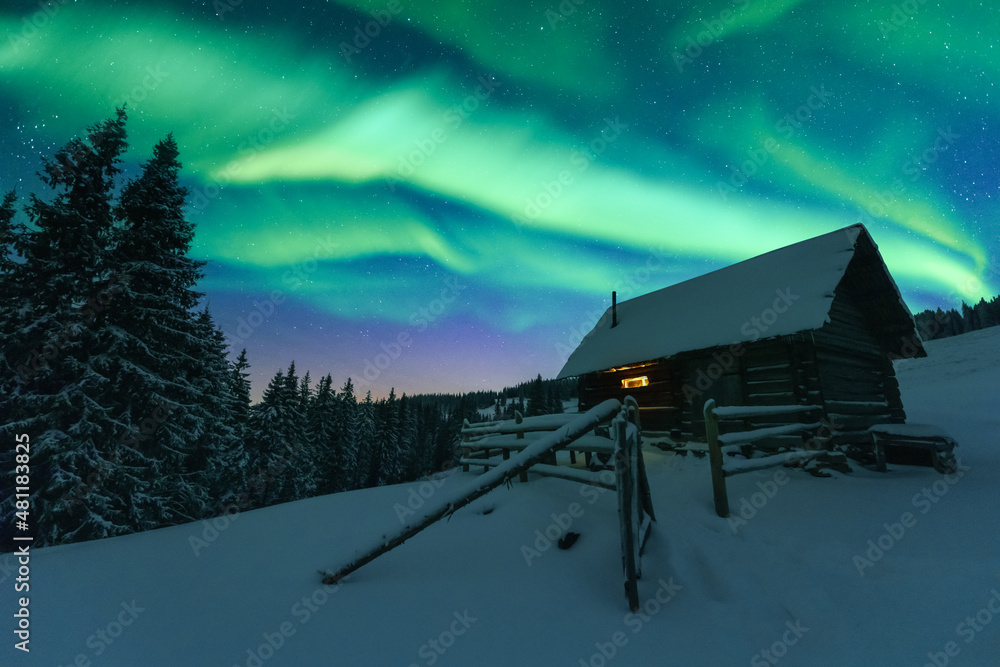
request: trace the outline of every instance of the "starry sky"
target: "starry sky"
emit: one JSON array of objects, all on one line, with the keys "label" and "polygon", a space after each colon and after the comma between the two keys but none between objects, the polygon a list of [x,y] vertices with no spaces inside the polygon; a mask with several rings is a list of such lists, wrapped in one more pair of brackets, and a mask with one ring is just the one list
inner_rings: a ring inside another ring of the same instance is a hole
[{"label": "starry sky", "polygon": [[257,397],[272,374],[290,362],[341,383],[348,377],[374,394],[497,389],[541,374],[551,378],[608,305],[613,288],[623,300],[852,223],[866,223],[912,310],[953,305],[1000,293],[1000,253],[997,80],[1000,69],[1000,12],[981,2],[770,0],[647,2],[611,0],[353,0],[283,3],[248,0],[121,2],[57,0],[48,3],[7,1],[0,14],[0,191],[38,192],[39,160],[127,102],[131,170],[150,156],[154,143],[172,131],[181,149],[190,218],[198,227],[192,255],[208,262],[200,289],[235,351],[247,347]]}]

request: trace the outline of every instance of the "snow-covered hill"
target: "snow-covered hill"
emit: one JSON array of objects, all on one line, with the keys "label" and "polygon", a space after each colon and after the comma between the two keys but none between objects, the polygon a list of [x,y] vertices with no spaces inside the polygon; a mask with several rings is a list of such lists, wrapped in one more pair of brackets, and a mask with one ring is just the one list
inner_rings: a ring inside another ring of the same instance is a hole
[{"label": "snow-covered hill", "polygon": [[[588,666],[610,665],[1000,665],[1000,443],[1000,331],[1000,327],[927,344],[929,358],[897,363],[908,420],[941,425],[959,441],[960,473],[946,478],[930,468],[893,466],[887,475],[865,470],[820,480],[798,470],[770,469],[729,479],[729,494],[734,516],[743,511],[745,523],[714,516],[707,460],[646,450],[657,522],[643,559],[642,614],[628,614],[623,593],[615,502],[611,493],[565,481],[539,478],[497,490],[363,568],[338,587],[322,587],[316,569],[335,566],[353,554],[353,545],[399,526],[399,512],[470,476],[459,472],[441,480],[327,496],[207,522],[97,542],[35,551],[30,561],[30,655],[14,650],[16,558],[0,558],[0,615],[4,620],[0,664],[162,666],[489,665]],[[569,522],[581,539],[568,551],[549,546],[548,538]]]}]

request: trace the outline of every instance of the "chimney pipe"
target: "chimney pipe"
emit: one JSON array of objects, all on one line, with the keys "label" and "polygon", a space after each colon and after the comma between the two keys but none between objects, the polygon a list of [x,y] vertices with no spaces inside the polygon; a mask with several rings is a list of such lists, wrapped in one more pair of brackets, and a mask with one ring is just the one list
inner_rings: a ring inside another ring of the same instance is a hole
[{"label": "chimney pipe", "polygon": [[612,321],[611,328],[616,327],[618,322],[617,319],[617,308],[616,291],[612,291]]}]

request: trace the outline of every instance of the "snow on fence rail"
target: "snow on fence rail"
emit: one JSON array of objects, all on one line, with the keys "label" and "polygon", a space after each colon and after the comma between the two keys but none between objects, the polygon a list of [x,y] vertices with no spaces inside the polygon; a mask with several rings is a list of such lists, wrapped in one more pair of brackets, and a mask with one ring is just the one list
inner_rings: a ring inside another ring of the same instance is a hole
[{"label": "snow on fence rail", "polygon": [[805,413],[820,410],[819,406],[788,405],[768,406],[716,406],[714,398],[705,402],[703,410],[708,444],[715,506],[718,516],[725,518],[730,515],[725,477],[793,462],[806,460],[817,456],[821,450],[795,451],[753,459],[723,461],[723,447],[727,450],[770,437],[817,429],[822,426],[821,422],[799,423],[755,429],[719,435],[719,418],[735,419],[801,412]]},{"label": "snow on fence rail", "polygon": [[637,403],[627,396],[624,407],[617,399],[608,399],[581,415],[571,415],[567,423],[531,444],[510,459],[502,461],[475,480],[454,492],[438,495],[435,503],[396,532],[376,539],[349,562],[334,571],[321,572],[324,584],[334,584],[382,554],[402,544],[411,537],[520,474],[550,458],[555,451],[566,446],[600,424],[613,417],[612,426],[615,460],[615,483],[618,493],[625,589],[631,611],[638,611],[639,605],[636,581],[641,575],[641,553],[655,517],[652,509],[651,496],[641,451]]},{"label": "snow on fence rail", "polygon": [[520,413],[515,411],[515,419],[483,423],[471,424],[465,419],[462,430],[463,441],[468,442],[493,434],[514,434],[535,431],[552,431],[570,422],[579,415],[574,413],[541,415],[524,418]]},{"label": "snow on fence rail", "polygon": [[[461,430],[462,439],[460,463],[464,472],[468,472],[471,466],[481,466],[486,470],[497,465],[503,460],[508,460],[512,451],[523,451],[546,432],[554,431],[575,419],[578,414],[561,414],[541,415],[524,418],[519,412],[515,412],[515,419],[476,424],[470,424],[466,419]],[[613,444],[610,439],[596,435],[588,436],[584,435],[565,448],[569,453],[570,463],[575,465],[577,451],[584,454],[585,462],[589,467],[591,454],[596,452],[609,456],[613,453]],[[586,483],[607,488],[607,484],[599,482],[596,477],[584,471],[567,472],[558,470],[554,452],[547,464],[533,466],[532,471],[538,474],[563,478],[573,477],[576,482],[581,475],[594,478]],[[523,471],[519,478],[521,482],[527,482],[527,471]],[[502,460],[491,455],[496,449],[502,454]],[[529,433],[534,437],[525,437]]]}]

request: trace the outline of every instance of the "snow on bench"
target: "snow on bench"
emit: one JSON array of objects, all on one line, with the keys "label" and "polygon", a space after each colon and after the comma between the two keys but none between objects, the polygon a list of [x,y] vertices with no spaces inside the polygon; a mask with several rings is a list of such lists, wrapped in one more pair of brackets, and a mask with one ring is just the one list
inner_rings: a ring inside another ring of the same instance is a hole
[{"label": "snow on bench", "polygon": [[938,472],[947,473],[952,472],[957,465],[953,452],[958,443],[945,431],[934,424],[879,424],[868,427],[874,442],[877,471],[886,472],[886,447],[893,448],[919,448],[929,452],[932,464]]},{"label": "snow on bench", "polygon": [[923,438],[930,439],[937,438],[954,443],[955,441],[948,433],[938,426],[926,424],[905,423],[907,424],[877,424],[869,427],[869,431],[877,434],[881,434],[919,439]]}]

